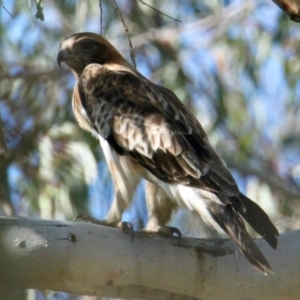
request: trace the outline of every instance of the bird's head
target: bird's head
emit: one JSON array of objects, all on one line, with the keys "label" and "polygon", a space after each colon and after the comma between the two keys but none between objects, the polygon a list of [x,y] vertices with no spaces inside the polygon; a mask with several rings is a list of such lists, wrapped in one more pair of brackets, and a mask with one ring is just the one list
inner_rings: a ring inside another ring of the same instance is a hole
[{"label": "bird's head", "polygon": [[130,65],[113,46],[104,38],[96,33],[85,32],[81,33],[74,34],[67,38],[63,40],[60,46],[60,49],[57,56],[57,60],[59,67],[63,61],[68,65],[78,78],[82,72],[87,65],[94,63],[100,64],[115,63],[127,66]]}]

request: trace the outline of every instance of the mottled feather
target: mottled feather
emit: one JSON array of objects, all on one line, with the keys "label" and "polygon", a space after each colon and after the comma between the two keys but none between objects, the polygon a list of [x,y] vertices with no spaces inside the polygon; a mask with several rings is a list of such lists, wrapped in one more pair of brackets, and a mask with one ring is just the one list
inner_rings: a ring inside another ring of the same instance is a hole
[{"label": "mottled feather", "polygon": [[[100,135],[105,139],[120,161],[125,157],[127,166],[135,177],[138,171],[141,177],[150,171],[153,180],[165,188],[162,199],[173,197],[172,201],[178,205],[183,205],[192,211],[197,213],[209,223],[218,225],[225,231],[249,261],[264,273],[270,272],[271,268],[261,252],[248,234],[241,216],[274,248],[276,248],[278,231],[263,210],[240,192],[233,177],[221,159],[211,146],[203,129],[198,121],[179,100],[173,92],[148,80],[132,67],[110,43],[102,37],[93,33],[80,33],[72,36],[63,41],[57,60],[59,64],[64,61],[70,66],[77,79],[73,97],[73,109],[80,126],[84,129]],[[183,197],[196,197],[191,199],[176,199],[178,195]],[[175,189],[166,184],[175,185]],[[154,187],[148,191],[156,191]],[[172,190],[174,194],[167,194]],[[171,212],[167,212],[168,219]]]},{"label": "mottled feather", "polygon": [[[113,137],[119,146],[127,150],[127,154],[140,163],[149,171],[160,178],[160,174],[164,174],[163,179],[171,182],[190,182],[190,186],[201,188],[229,196],[238,195],[239,191],[233,178],[221,160],[213,160],[217,155],[212,148],[200,124],[183,105],[173,93],[154,84],[124,68],[111,70],[109,65],[103,66],[96,64],[90,64],[84,70],[78,82],[81,98],[86,97],[82,104],[93,122],[97,126],[97,130],[105,139],[108,133],[104,126],[110,123]],[[107,109],[111,114],[104,114],[98,107],[104,103],[109,103]],[[171,171],[167,174],[168,168],[175,160],[178,167],[178,172]],[[149,167],[141,156],[145,156],[153,160]],[[90,80],[93,84],[93,93],[89,93]],[[202,176],[207,177],[207,180],[197,180]],[[174,116],[176,111],[180,111],[175,120]],[[119,90],[117,86],[122,86],[123,92]],[[216,184],[210,185],[211,180]],[[213,169],[209,169],[212,164]],[[107,92],[102,93],[103,89]]]}]

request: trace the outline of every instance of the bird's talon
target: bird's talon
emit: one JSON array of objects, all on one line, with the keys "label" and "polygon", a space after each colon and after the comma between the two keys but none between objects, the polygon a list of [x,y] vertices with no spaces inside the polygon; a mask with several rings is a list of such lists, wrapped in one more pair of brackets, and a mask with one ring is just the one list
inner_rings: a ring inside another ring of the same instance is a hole
[{"label": "bird's talon", "polygon": [[134,238],[134,229],[132,224],[128,222],[124,221],[120,223],[118,227],[125,233],[128,234],[130,233],[131,235],[131,241],[133,244]]},{"label": "bird's talon", "polygon": [[181,232],[178,228],[169,226],[153,226],[155,227],[150,226],[145,228],[144,231],[151,233],[157,233],[164,236],[173,237],[174,235],[174,234],[178,236],[178,244],[180,244],[182,236]]},{"label": "bird's talon", "polygon": [[85,213],[81,213],[77,215],[74,219],[75,223],[77,221],[85,221],[89,218],[87,217],[91,217],[87,214]]},{"label": "bird's talon", "polygon": [[124,232],[125,233],[130,233],[131,235],[131,240],[133,244],[134,236],[134,229],[132,224],[128,222],[121,222],[117,224],[114,223],[114,224],[109,223],[105,220],[100,220],[95,218],[91,216],[86,213],[81,213],[73,219],[75,220],[73,221],[78,221],[89,222],[95,224],[104,226],[117,228]]},{"label": "bird's talon", "polygon": [[179,243],[180,243],[182,236],[181,232],[178,228],[174,227],[165,226],[161,227],[157,230],[158,233],[166,236],[170,236],[173,237],[174,235],[174,234],[178,236]]}]

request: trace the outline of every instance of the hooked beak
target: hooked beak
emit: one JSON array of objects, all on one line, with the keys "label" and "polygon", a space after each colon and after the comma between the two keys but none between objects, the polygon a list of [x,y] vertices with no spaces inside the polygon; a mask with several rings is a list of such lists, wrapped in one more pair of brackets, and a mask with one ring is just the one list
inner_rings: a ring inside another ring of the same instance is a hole
[{"label": "hooked beak", "polygon": [[63,48],[59,50],[57,57],[57,62],[60,68],[62,62],[65,62],[68,58],[70,53],[69,50]]}]

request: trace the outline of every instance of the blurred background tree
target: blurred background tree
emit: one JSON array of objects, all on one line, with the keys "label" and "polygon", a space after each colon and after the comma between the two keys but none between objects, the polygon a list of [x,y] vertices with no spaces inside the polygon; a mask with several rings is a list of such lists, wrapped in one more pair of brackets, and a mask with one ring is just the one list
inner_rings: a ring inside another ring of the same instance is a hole
[{"label": "blurred background tree", "polygon": [[[270,1],[236,0],[141,1],[137,0],[67,1],[30,1],[2,0],[0,8],[0,214],[64,220],[72,220],[78,213],[86,211],[99,218],[105,218],[112,199],[112,187],[109,174],[96,139],[78,127],[72,113],[71,101],[74,78],[67,68],[58,69],[56,57],[60,42],[66,37],[76,32],[89,31],[101,33],[130,61],[131,55],[127,34],[115,7],[117,3],[129,32],[133,46],[138,70],[153,81],[169,88],[192,110],[207,131],[211,142],[230,167],[242,190],[265,209],[277,226],[280,232],[299,228],[300,212],[300,86],[299,35],[298,24],[292,23],[284,13]],[[136,230],[142,228],[147,223],[147,213],[144,202],[142,182],[132,206],[125,212],[123,219],[133,223]],[[181,229],[184,234],[198,236],[207,234],[206,229],[189,215],[181,211],[172,219],[172,225]],[[36,293],[36,299],[73,299],[71,295],[54,294],[44,295]],[[144,3],[148,4],[163,13],[159,13]]]}]

